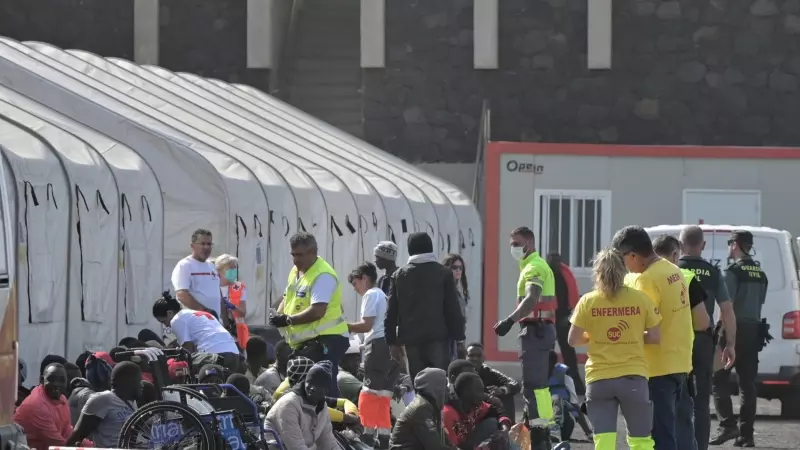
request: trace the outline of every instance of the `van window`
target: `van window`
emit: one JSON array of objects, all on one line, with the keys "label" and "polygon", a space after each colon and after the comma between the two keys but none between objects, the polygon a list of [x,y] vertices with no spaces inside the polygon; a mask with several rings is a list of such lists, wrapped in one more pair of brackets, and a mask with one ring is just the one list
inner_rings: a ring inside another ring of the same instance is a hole
[{"label": "van window", "polygon": [[795,275],[795,279],[800,279],[800,249],[797,248],[800,244],[794,237],[790,239],[793,245],[791,246],[792,250],[794,265],[791,272]]},{"label": "van window", "polygon": [[[766,274],[769,282],[768,287],[768,292],[782,290],[786,282],[782,251],[780,242],[777,238],[762,236],[754,236],[754,246],[755,254],[753,258],[761,267]],[[730,232],[720,233],[705,232],[706,245],[702,257],[723,271],[733,262],[728,259],[728,247],[727,242]],[[650,233],[651,240],[659,235]],[[673,236],[678,237],[677,231]]]}]

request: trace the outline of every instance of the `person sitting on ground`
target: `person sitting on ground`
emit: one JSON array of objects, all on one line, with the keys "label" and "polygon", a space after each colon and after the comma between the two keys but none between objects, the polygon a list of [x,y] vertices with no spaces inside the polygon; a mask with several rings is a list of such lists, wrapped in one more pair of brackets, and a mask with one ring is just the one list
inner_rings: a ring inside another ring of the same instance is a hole
[{"label": "person sitting on ground", "polygon": [[494,397],[498,398],[502,402],[503,407],[512,423],[516,423],[515,418],[515,396],[521,392],[521,384],[515,380],[485,364],[485,353],[482,344],[478,343],[471,343],[467,348],[467,359],[473,366],[484,384],[487,393]]},{"label": "person sitting on ground", "polygon": [[364,383],[357,377],[361,369],[361,351],[357,343],[354,344],[351,339],[351,346],[346,352],[340,363],[340,369],[337,375],[337,381],[341,396],[357,404]]},{"label": "person sitting on ground", "polygon": [[[214,385],[224,384],[226,379],[228,376],[222,366],[210,364],[207,364],[200,369],[197,376],[199,384]],[[221,394],[218,391],[211,389],[204,391],[207,396],[217,396]]]},{"label": "person sitting on ground", "polygon": [[331,380],[331,374],[322,364],[314,364],[308,371],[303,381],[295,385],[273,405],[266,417],[266,423],[267,427],[276,431],[281,437],[284,447],[294,450],[339,450],[340,448],[334,436],[330,417],[326,410],[326,397]]},{"label": "person sitting on ground", "polygon": [[479,376],[474,373],[463,373],[456,378],[455,387],[458,398],[447,402],[442,411],[444,428],[450,442],[465,450],[472,450],[484,441],[501,432],[508,432],[512,424],[509,418],[499,409],[486,401],[487,397],[484,391],[484,386]]},{"label": "person sitting on ground", "polygon": [[14,415],[14,422],[21,426],[27,437],[30,448],[47,449],[51,446],[62,446],[73,431],[67,401],[63,394],[67,387],[67,376],[65,367],[59,363],[49,363],[44,369],[40,379],[40,384],[33,389],[28,397],[20,404]]},{"label": "person sitting on ground", "polygon": [[576,420],[590,441],[593,433],[587,418],[580,408],[580,401],[577,395],[575,382],[568,373],[569,369],[567,365],[558,362],[558,354],[554,351],[550,351],[549,387],[553,400],[554,418],[555,426],[551,426],[551,433],[562,441],[570,441]]},{"label": "person sitting on ground", "polygon": [[192,353],[192,366],[199,368],[207,364],[219,364],[234,372],[238,371],[240,364],[240,356],[238,348],[232,336],[212,314],[206,311],[197,311],[189,309],[182,309],[181,304],[167,292],[164,292],[161,298],[157,300],[153,306],[153,315],[158,321],[172,330],[181,346]]},{"label": "person sitting on ground", "polygon": [[136,401],[137,406],[141,407],[145,405],[159,400],[158,395],[156,388],[154,384],[148,381],[142,380],[142,391],[140,397]]},{"label": "person sitting on ground", "polygon": [[[274,393],[273,398],[277,400],[292,388],[302,383],[314,362],[308,358],[301,356],[290,360],[288,365],[286,378]],[[326,397],[331,421],[335,424],[341,424],[345,426],[355,426],[360,425],[360,420],[357,406],[352,402],[346,399]],[[323,361],[317,364],[324,364],[329,362]]]},{"label": "person sitting on ground", "polygon": [[82,377],[86,378],[86,362],[88,358],[93,354],[89,351],[84,351],[77,357],[75,363],[81,371]]},{"label": "person sitting on ground", "polygon": [[448,384],[448,400],[458,398],[455,389],[455,382],[459,375],[463,373],[473,373],[477,374],[476,369],[468,360],[454,360],[449,364],[447,372]]},{"label": "person sitting on ground", "polygon": [[447,375],[444,370],[436,368],[426,368],[419,372],[414,379],[415,392],[416,394],[414,399],[397,419],[390,438],[390,450],[455,450],[453,446],[449,444],[443,432],[442,425],[441,412],[447,398]]},{"label": "person sitting on ground", "polygon": [[287,367],[289,359],[292,353],[291,347],[283,340],[279,340],[275,346],[275,362],[255,379],[254,384],[267,390],[272,396],[286,377]]},{"label": "person sitting on ground", "polygon": [[129,361],[124,361],[115,365],[110,376],[111,390],[97,393],[90,397],[83,409],[72,434],[66,441],[65,446],[75,446],[84,439],[90,436],[96,447],[115,448],[118,443],[121,429],[126,420],[133,414],[136,408],[136,399],[141,398],[143,389],[141,368],[136,364]]},{"label": "person sitting on ground", "polygon": [[31,394],[31,390],[27,388],[23,385],[27,377],[27,366],[24,361],[20,359],[18,364],[19,364],[18,378],[17,397],[15,407],[17,407]]},{"label": "person sitting on ground", "polygon": [[70,385],[72,380],[78,378],[82,378],[83,376],[81,371],[75,363],[68,362],[64,364],[67,375],[67,388],[64,396],[68,398],[70,393],[71,393],[71,389]]},{"label": "person sitting on ground", "polygon": [[110,381],[113,364],[108,362],[109,360],[104,358],[100,352],[94,354],[90,354],[85,362],[86,366],[85,370],[86,378],[76,378],[71,381],[70,386],[70,394],[68,400],[71,417],[71,423],[75,426],[85,405],[91,396],[97,392],[107,391],[110,387]]},{"label": "person sitting on ground", "polygon": [[246,343],[246,362],[247,368],[244,374],[247,379],[250,383],[255,383],[256,379],[266,371],[270,361],[271,345],[259,336],[251,336]]}]

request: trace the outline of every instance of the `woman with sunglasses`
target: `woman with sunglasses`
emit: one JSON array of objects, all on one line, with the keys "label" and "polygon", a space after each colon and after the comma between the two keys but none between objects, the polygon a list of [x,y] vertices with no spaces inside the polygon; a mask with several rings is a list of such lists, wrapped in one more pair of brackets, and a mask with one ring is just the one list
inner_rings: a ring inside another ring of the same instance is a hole
[{"label": "woman with sunglasses", "polygon": [[[470,307],[469,306],[469,297],[468,282],[465,270],[465,264],[463,258],[457,254],[448,254],[443,261],[443,265],[451,269],[455,280],[458,297],[458,301],[465,321],[465,328],[468,321]],[[466,359],[466,350],[463,343],[455,343],[453,354],[454,359]]]}]

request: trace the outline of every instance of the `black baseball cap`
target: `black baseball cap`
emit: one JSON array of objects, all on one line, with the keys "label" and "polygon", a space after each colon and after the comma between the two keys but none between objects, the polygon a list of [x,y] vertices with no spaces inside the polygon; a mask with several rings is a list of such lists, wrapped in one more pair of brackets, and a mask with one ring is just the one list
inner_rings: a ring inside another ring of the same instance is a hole
[{"label": "black baseball cap", "polygon": [[211,380],[221,380],[222,383],[227,377],[224,370],[222,366],[217,365],[213,364],[206,364],[199,370],[198,375],[198,381],[202,383],[207,383]]},{"label": "black baseball cap", "polygon": [[747,249],[752,247],[754,242],[754,238],[752,233],[748,231],[744,230],[734,230],[731,234],[728,240],[729,245],[734,242]]}]

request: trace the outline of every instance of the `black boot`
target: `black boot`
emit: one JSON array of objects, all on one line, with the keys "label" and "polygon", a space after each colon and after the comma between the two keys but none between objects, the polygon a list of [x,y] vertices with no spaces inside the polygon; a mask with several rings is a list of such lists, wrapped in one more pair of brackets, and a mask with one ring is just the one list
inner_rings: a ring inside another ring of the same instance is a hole
[{"label": "black boot", "polygon": [[531,450],[551,450],[551,445],[550,432],[548,428],[544,427],[539,427],[535,426],[530,428],[531,446]]}]

